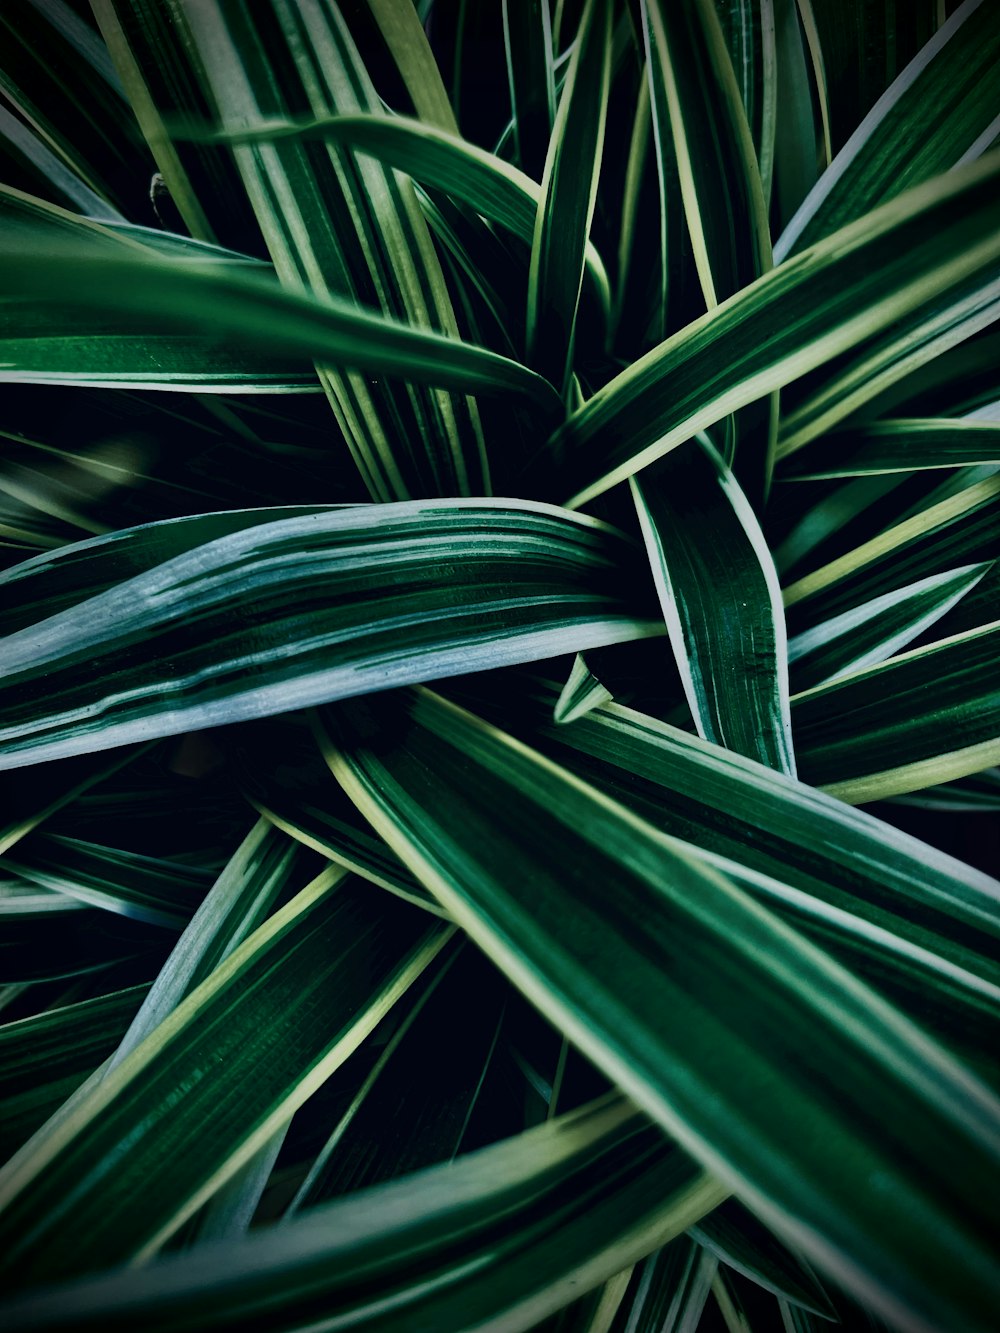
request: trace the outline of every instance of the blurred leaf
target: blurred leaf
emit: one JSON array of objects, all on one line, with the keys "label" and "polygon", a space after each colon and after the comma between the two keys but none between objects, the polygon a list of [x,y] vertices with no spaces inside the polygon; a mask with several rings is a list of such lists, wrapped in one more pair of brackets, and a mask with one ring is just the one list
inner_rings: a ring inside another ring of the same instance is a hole
[{"label": "blurred leaf", "polygon": [[[0,346],[8,362],[0,381],[129,384],[247,391],[289,388],[289,366],[295,366],[290,387],[310,388],[313,377],[304,370],[303,359],[315,355],[412,380],[452,383],[464,389],[517,389],[551,406],[554,395],[547,383],[527,369],[488,350],[391,321],[343,303],[285,292],[258,274],[198,263],[157,260],[135,253],[127,256],[22,244],[0,248],[0,267],[8,293],[6,327],[0,326]],[[188,333],[194,319],[200,333]]]},{"label": "blurred leaf", "polygon": [[726,1201],[689,1231],[691,1235],[714,1255],[758,1285],[826,1319],[835,1317],[835,1310],[825,1289],[808,1266],[785,1247],[745,1208],[734,1199]]},{"label": "blurred leaf", "polygon": [[548,0],[503,0],[504,34],[513,119],[513,131],[517,160],[522,169],[535,180],[541,180],[556,111],[551,25]]}]

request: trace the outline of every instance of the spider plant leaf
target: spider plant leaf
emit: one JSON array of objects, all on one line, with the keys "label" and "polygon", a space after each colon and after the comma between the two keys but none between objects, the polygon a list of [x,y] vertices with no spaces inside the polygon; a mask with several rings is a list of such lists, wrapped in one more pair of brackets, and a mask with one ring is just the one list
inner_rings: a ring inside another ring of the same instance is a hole
[{"label": "spider plant leaf", "polygon": [[[283,140],[317,140],[343,144],[408,174],[421,184],[442,191],[531,245],[542,191],[540,185],[517,167],[440,127],[400,116],[357,114],[318,118],[308,121],[263,123],[212,137],[224,143],[279,143]],[[585,279],[603,307],[609,302],[609,284],[605,267],[592,242],[587,242],[585,254]]]},{"label": "spider plant leaf", "polygon": [[665,4],[658,0],[644,0],[642,8],[656,137],[671,135],[679,171],[681,196],[706,306],[711,309],[771,268],[770,238],[759,172],[748,123],[722,29],[713,7],[703,0],[684,6]]},{"label": "spider plant leaf", "polygon": [[[142,133],[143,140],[152,152],[161,178],[172,204],[192,236],[209,241],[217,239],[202,205],[198,192],[172,140],[146,79],[142,60],[143,46],[152,40],[159,39],[172,27],[164,6],[156,13],[156,6],[143,0],[129,8],[113,0],[94,0],[93,11],[105,42]],[[164,67],[163,53],[169,44],[156,41]],[[175,91],[181,84],[175,77],[173,84]]]},{"label": "spider plant leaf", "polygon": [[894,804],[911,805],[933,810],[940,810],[956,813],[979,812],[995,812],[1000,810],[1000,769],[993,767],[964,779],[892,798]]},{"label": "spider plant leaf", "polygon": [[[942,1006],[940,1017],[954,1037],[995,1009],[1000,976],[996,962],[998,885],[993,879],[878,820],[757,763],[620,705],[600,706],[570,726],[556,726],[550,712],[558,688],[536,683],[528,693],[518,691],[516,708],[503,708],[479,692],[468,701],[504,720],[516,719],[520,736],[583,779],[712,862],[721,858],[746,889],[796,926],[843,956],[881,986],[888,976],[898,984],[901,1001],[933,993]],[[871,939],[881,940],[875,972],[871,973]]]},{"label": "spider plant leaf", "polygon": [[25,839],[3,864],[26,881],[134,919],[178,930],[184,927],[211,885],[212,875],[203,869],[57,834],[38,832]]},{"label": "spider plant leaf", "polygon": [[[7,1279],[19,1283],[150,1254],[273,1134],[366,1036],[442,945],[443,931],[430,920],[359,884],[341,883],[345,872],[332,868],[313,881],[239,946],[181,1005],[83,1098],[38,1152],[30,1141],[0,1173],[0,1228],[6,1236]],[[224,1060],[230,1077],[221,1085],[203,1073]],[[108,1169],[114,1171],[119,1185],[112,1200],[101,1185]]]},{"label": "spider plant leaf", "polygon": [[186,516],[128,528],[40,554],[3,572],[3,585],[8,595],[0,623],[4,635],[38,622],[74,604],[210,542],[269,521],[332,512],[337,506],[279,507],[263,510],[237,510]]},{"label": "spider plant leaf", "polygon": [[542,179],[549,141],[555,119],[556,103],[550,11],[546,0],[503,0],[503,21],[508,80],[513,116],[513,134],[516,157],[521,168],[536,181]]},{"label": "spider plant leaf", "polygon": [[689,1230],[689,1234],[719,1259],[754,1283],[794,1304],[826,1319],[835,1318],[835,1310],[825,1289],[809,1267],[789,1250],[745,1208],[734,1199],[729,1199]]},{"label": "spider plant leaf", "polygon": [[860,0],[810,0],[826,77],[833,151],[838,152],[889,85],[934,36],[945,20],[945,10],[956,10],[957,5],[940,6],[935,0],[915,0],[904,7],[872,6]]},{"label": "spider plant leaf", "polygon": [[105,45],[86,18],[62,0],[41,4],[25,4],[16,12],[8,7],[0,20],[3,56],[0,60],[0,94],[6,104],[0,117],[0,138],[4,139],[5,179],[32,189],[40,189],[48,196],[94,215],[112,219],[134,211],[147,194],[152,166],[143,145],[129,132],[130,110]]},{"label": "spider plant leaf", "polygon": [[[327,755],[336,775],[374,825],[480,946],[577,1045],[785,1239],[897,1322],[987,1329],[995,1306],[997,1273],[984,1243],[994,1199],[982,1182],[998,1170],[992,1126],[1000,1120],[1000,1102],[961,1065],[848,972],[666,836],[497,729],[426,691],[326,710]],[[919,1190],[909,1187],[911,1152],[919,1152],[924,1166]],[[872,1171],[886,1172],[893,1189],[873,1191]],[[612,903],[601,888],[612,876],[617,889]],[[832,1074],[850,1059],[850,1083]],[[872,1118],[874,1104],[891,1113]]]},{"label": "spider plant leaf", "polygon": [[603,703],[610,701],[612,696],[608,690],[592,672],[582,654],[577,654],[574,660],[570,675],[554,707],[553,716],[556,722],[563,724],[573,721]]},{"label": "spider plant leaf", "polygon": [[0,105],[0,137],[8,154],[22,157],[31,166],[32,174],[41,178],[42,188],[64,205],[84,211],[90,216],[107,220],[119,219],[122,214],[87,184],[48,147],[34,129],[20,120],[4,107]]},{"label": "spider plant leaf", "polygon": [[66,1099],[114,1049],[149,987],[142,984],[64,1005],[0,1026],[0,1147],[6,1160]]},{"label": "spider plant leaf", "polygon": [[[376,508],[362,506],[259,524],[200,545],[7,637],[0,649],[9,694],[4,741],[7,767],[304,707],[353,693],[562,653],[659,632],[637,596],[633,550],[614,529],[543,505],[481,501],[410,501]],[[90,656],[85,677],[75,668],[82,653]]]},{"label": "spider plant leaf", "polygon": [[908,314],[891,327],[863,340],[796,384],[785,394],[776,456],[787,456],[861,411],[869,416],[896,384],[982,332],[989,330],[1000,318],[1000,281],[984,282],[978,276],[956,286],[932,314],[920,310]]},{"label": "spider plant leaf", "polygon": [[992,292],[1000,243],[997,179],[1000,157],[996,154],[906,193],[767,274],[635,362],[598,391],[557,433],[530,474],[532,481],[572,496],[571,505],[580,505],[739,408],[800,377],[907,316],[916,328],[923,317],[930,324],[954,290],[968,300],[970,287]]},{"label": "spider plant leaf", "polygon": [[625,1327],[632,1333],[685,1333],[698,1327],[710,1295],[712,1281],[718,1268],[717,1258],[685,1235],[651,1255],[635,1267],[623,1304],[628,1320]]},{"label": "spider plant leaf", "polygon": [[736,4],[720,7],[717,12],[738,84],[747,122],[750,129],[761,180],[761,187],[765,206],[770,205],[777,109],[777,66],[774,0],[739,0]]},{"label": "spider plant leaf", "polygon": [[1000,131],[992,90],[1000,69],[1000,36],[993,5],[987,0],[964,0],[879,99],[807,196],[775,246],[775,260],[780,262],[903,191],[971,159],[987,149]]},{"label": "spider plant leaf", "polygon": [[937,574],[882,595],[820,623],[794,636],[787,647],[792,684],[797,692],[825,683],[842,675],[882,662],[904,648],[943,616],[977,585],[991,567],[986,561]]},{"label": "spider plant leaf", "polygon": [[795,455],[781,471],[782,480],[811,480],[969,466],[985,463],[1000,463],[1000,423],[962,419],[921,418],[913,419],[901,418],[862,423],[822,437],[811,444],[807,451]]},{"label": "spider plant leaf", "polygon": [[818,90],[814,87],[815,68],[803,28],[800,6],[794,0],[774,0],[776,79],[776,103],[783,110],[776,118],[771,200],[771,212],[775,229],[779,232],[801,204],[823,169],[822,123],[817,113]]},{"label": "spider plant leaf", "polygon": [[793,717],[803,771],[809,781],[852,803],[866,802],[961,778],[1000,762],[1000,706],[995,667],[1000,628],[998,623],[922,647],[800,694],[793,699]]},{"label": "spider plant leaf", "polygon": [[[759,171],[749,127],[723,32],[713,6],[705,0],[684,7],[644,0],[642,12],[660,183],[661,225],[666,232],[671,205],[669,179],[676,162],[679,192],[705,307],[711,309],[771,268],[770,234]],[[777,423],[775,399],[743,412],[729,424],[735,437],[727,458],[735,451],[738,473],[756,502],[768,488]]]},{"label": "spider plant leaf", "polygon": [[440,72],[415,8],[408,0],[366,0],[367,6],[390,52],[417,115],[422,121],[454,134],[458,134],[458,126]]},{"label": "spider plant leaf", "polygon": [[[0,380],[23,382],[145,383],[150,387],[190,385],[203,389],[245,387],[287,384],[288,378],[270,367],[303,361],[311,355],[411,380],[449,383],[465,390],[518,388],[553,407],[554,394],[546,382],[520,364],[451,337],[415,329],[339,301],[285,291],[255,272],[197,262],[155,259],[137,252],[119,255],[75,247],[6,245],[0,251],[0,267],[9,293],[0,345],[8,367],[0,370]],[[178,363],[157,375],[155,358],[170,359]],[[101,312],[102,336],[93,336],[95,310]],[[239,353],[250,353],[250,370],[239,367]],[[169,335],[181,333],[177,350],[172,349]],[[308,388],[309,381],[301,368],[298,383]],[[64,370],[51,369],[61,352]],[[199,334],[189,334],[193,318],[198,320]],[[229,369],[236,353],[237,370]]]},{"label": "spider plant leaf", "polygon": [[[412,185],[380,164],[332,147],[322,154],[288,140],[280,144],[236,147],[235,156],[281,282],[324,298],[335,294],[411,324],[412,328],[454,338],[458,331],[448,289]],[[269,115],[286,115],[298,96],[314,116],[380,111],[380,101],[339,7],[330,0],[309,0],[306,4],[275,0],[264,5],[228,7],[217,3],[184,6],[184,17],[224,129],[238,128]],[[442,387],[408,388],[320,371],[335,415],[373,498],[386,500],[428,495],[489,494],[489,474],[478,407],[468,392],[446,393]],[[392,437],[409,442],[407,450],[389,448]]]},{"label": "spider plant leaf", "polygon": [[[200,1254],[165,1257],[141,1269],[125,1270],[7,1304],[3,1317],[10,1328],[134,1327],[137,1320],[154,1333],[237,1327],[294,1327],[310,1318],[317,1299],[350,1327],[400,1333],[420,1326],[459,1333],[473,1320],[494,1320],[511,1333],[525,1331],[580,1292],[600,1284],[645,1253],[673,1238],[722,1199],[722,1190],[619,1100],[604,1099],[467,1157],[315,1209],[280,1228],[205,1247]],[[433,1255],[438,1277],[428,1285],[425,1267]]]},{"label": "spider plant leaf", "polygon": [[238,846],[187,925],[115,1051],[110,1068],[118,1065],[144,1040],[263,923],[279,898],[301,869],[296,845],[266,822],[260,819]]},{"label": "spider plant leaf", "polygon": [[795,767],[791,739],[784,616],[777,574],[761,528],[735,477],[707,438],[702,436],[631,479],[632,492],[672,646],[699,735],[794,776]]},{"label": "spider plant leaf", "polygon": [[914,513],[865,542],[785,586],[783,595],[786,608],[825,597],[824,611],[833,605],[831,597],[839,592],[852,605],[858,604],[862,587],[868,596],[883,591],[877,584],[887,578],[897,585],[908,573],[916,581],[943,557],[949,561],[982,548],[984,538],[996,538],[996,515],[1000,504],[1000,476],[992,475],[966,485],[934,503],[921,506]]},{"label": "spider plant leaf", "polygon": [[[310,729],[288,719],[271,724],[273,732],[257,725],[239,740],[235,754],[243,793],[250,804],[274,826],[306,846],[423,909],[446,915],[433,897],[398,860],[333,780],[317,751]],[[281,771],[275,771],[272,758],[276,752],[282,755]]]},{"label": "spider plant leaf", "polygon": [[572,359],[575,322],[580,295],[587,242],[594,213],[603,148],[611,69],[611,5],[608,0],[588,0],[579,28],[547,152],[532,246],[528,286],[526,341],[528,361],[560,389],[567,383]]}]

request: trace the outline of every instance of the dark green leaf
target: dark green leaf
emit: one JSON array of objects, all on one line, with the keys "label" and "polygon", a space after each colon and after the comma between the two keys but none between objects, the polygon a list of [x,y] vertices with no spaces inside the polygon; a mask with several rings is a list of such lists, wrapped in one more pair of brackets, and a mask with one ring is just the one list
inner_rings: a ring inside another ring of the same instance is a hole
[{"label": "dark green leaf", "polygon": [[350,694],[548,656],[658,632],[643,615],[643,584],[625,576],[637,563],[622,537],[604,525],[538,504],[458,500],[347,508],[247,527],[181,554],[13,634],[0,643],[7,695],[3,741],[7,767],[299,708]]},{"label": "dark green leaf", "polygon": [[[395,700],[346,704],[326,713],[333,770],[376,827],[468,932],[558,1026],[785,1238],[897,1321],[986,1330],[997,1298],[995,1269],[985,1244],[996,1196],[983,1182],[1000,1175],[995,1146],[1000,1103],[960,1065],[870,990],[735,886],[641,820],[479,719],[424,692]],[[911,1186],[908,1162],[917,1151],[924,1165],[919,1189]],[[873,1171],[892,1187],[872,1189]]]},{"label": "dark green leaf", "polygon": [[789,708],[784,616],[778,579],[763,533],[737,481],[709,441],[703,436],[632,479],[633,494],[674,652],[692,715],[701,736],[794,775]]}]

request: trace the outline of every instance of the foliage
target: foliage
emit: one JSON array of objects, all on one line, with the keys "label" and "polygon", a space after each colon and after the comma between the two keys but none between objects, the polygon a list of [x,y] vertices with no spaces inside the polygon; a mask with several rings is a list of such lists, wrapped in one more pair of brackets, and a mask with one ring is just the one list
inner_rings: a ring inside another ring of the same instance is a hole
[{"label": "foliage", "polygon": [[997,587],[1000,523],[998,4],[841,0],[92,0],[17,0],[0,11],[0,376],[3,380],[0,897],[1,1320],[7,1329],[533,1330],[543,1333],[765,1333],[825,1327],[988,1333],[1000,1307],[1000,1072],[996,1060],[1000,889],[975,841],[1000,810]]}]

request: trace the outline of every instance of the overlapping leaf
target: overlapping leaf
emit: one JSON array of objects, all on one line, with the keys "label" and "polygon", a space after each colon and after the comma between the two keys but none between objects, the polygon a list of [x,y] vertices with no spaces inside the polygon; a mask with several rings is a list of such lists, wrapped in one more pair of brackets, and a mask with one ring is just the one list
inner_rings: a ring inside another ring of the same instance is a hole
[{"label": "overlapping leaf", "polygon": [[[388,703],[345,704],[327,714],[329,757],[336,774],[385,838],[485,950],[575,1042],[782,1233],[825,1268],[862,1287],[875,1307],[926,1329],[945,1316],[955,1327],[988,1328],[996,1272],[982,1243],[990,1228],[983,1176],[1000,1172],[991,1141],[1000,1106],[974,1078],[867,988],[719,874],[689,857],[677,843],[473,716],[424,693]],[[907,1164],[911,1150],[924,1154],[920,1190],[913,1187]],[[869,1187],[872,1170],[885,1172],[893,1187],[876,1195]],[[610,900],[603,889],[613,878],[617,892]]]}]

